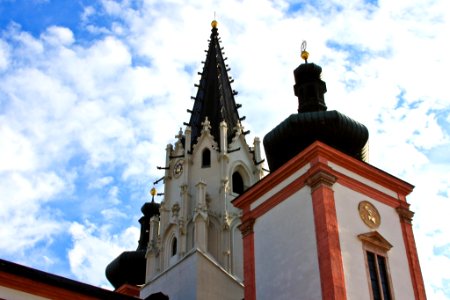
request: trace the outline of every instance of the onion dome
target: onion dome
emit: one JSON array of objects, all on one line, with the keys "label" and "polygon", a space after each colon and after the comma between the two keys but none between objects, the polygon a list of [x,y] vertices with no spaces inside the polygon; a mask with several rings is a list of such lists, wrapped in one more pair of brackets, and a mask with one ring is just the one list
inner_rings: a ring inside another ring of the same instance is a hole
[{"label": "onion dome", "polygon": [[294,92],[298,99],[298,113],[290,116],[267,134],[264,138],[264,146],[270,170],[274,171],[316,141],[320,141],[349,155],[358,159],[362,160],[366,159],[365,147],[368,140],[368,130],[364,125],[336,111],[327,111],[327,107],[325,103],[324,96],[327,90],[325,82],[321,80],[321,76],[322,68],[315,64],[307,62],[308,54],[305,49],[306,43],[302,44],[302,57],[306,62],[300,65],[294,72],[295,83],[294,88]]},{"label": "onion dome", "polygon": [[145,283],[146,265],[146,259],[145,257],[149,240],[150,220],[153,216],[158,215],[159,217],[159,212],[160,204],[154,202],[154,197],[156,194],[156,189],[152,188],[150,192],[152,196],[152,202],[146,202],[141,208],[143,215],[139,220],[141,226],[140,237],[136,251],[126,251],[122,253],[109,264],[106,268],[106,277],[116,289],[123,285],[123,284],[140,285]]}]

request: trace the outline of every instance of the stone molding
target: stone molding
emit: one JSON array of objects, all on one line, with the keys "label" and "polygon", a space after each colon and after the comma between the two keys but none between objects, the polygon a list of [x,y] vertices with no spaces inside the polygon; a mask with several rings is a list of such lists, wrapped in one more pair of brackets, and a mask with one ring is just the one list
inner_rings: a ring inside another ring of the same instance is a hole
[{"label": "stone molding", "polygon": [[238,227],[241,232],[243,237],[244,237],[252,233],[253,233],[253,228],[255,221],[255,219],[254,218],[250,218],[246,220],[241,224]]},{"label": "stone molding", "polygon": [[311,187],[312,191],[323,185],[330,187],[336,182],[337,178],[333,175],[323,170],[319,170],[313,174],[306,180],[306,184]]},{"label": "stone molding", "polygon": [[399,214],[400,220],[409,224],[412,224],[412,220],[414,215],[414,212],[405,207],[400,206],[396,208],[397,213]]}]

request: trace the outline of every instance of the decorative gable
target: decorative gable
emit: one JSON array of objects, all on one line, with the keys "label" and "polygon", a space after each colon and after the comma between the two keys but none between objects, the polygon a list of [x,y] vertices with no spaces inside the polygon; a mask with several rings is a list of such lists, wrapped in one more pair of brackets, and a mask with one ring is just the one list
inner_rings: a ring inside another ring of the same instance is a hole
[{"label": "decorative gable", "polygon": [[370,232],[358,235],[358,237],[361,241],[367,245],[369,245],[378,249],[384,252],[388,251],[393,247],[381,234],[376,231],[371,231],[373,232]]}]

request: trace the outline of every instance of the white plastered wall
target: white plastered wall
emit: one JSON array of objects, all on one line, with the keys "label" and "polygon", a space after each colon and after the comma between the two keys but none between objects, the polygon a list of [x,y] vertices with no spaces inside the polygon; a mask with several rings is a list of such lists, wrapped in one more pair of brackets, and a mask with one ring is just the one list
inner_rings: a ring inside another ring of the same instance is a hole
[{"label": "white plastered wall", "polygon": [[304,187],[286,199],[268,212],[257,219],[254,226],[255,271],[256,289],[256,299],[306,299],[321,299],[320,275],[319,271],[311,195],[309,187]]},{"label": "white plastered wall", "polygon": [[381,225],[376,229],[393,247],[388,252],[388,260],[395,299],[414,299],[414,295],[403,238],[399,217],[395,209],[374,199],[352,190],[335,182],[333,186],[339,230],[340,245],[342,253],[346,287],[348,299],[370,299],[370,293],[362,242],[356,237],[360,234],[369,232],[373,230],[364,224],[359,215],[358,208],[359,202],[365,200],[373,204],[379,212],[381,217]]},{"label": "white plastered wall", "polygon": [[151,283],[143,287],[140,295],[143,299],[154,293],[161,292],[169,296],[170,300],[208,300],[213,299],[230,300],[243,299],[244,293],[242,284],[228,274],[216,263],[198,250],[193,250],[185,257],[174,266],[168,269],[155,278]]}]

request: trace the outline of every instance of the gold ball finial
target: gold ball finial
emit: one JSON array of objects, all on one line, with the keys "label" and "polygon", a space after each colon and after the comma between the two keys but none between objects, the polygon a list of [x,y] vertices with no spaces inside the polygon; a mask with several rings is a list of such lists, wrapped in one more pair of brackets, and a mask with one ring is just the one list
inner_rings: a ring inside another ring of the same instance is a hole
[{"label": "gold ball finial", "polygon": [[306,41],[303,41],[301,45],[301,57],[305,62],[306,64],[307,62],[307,60],[309,56],[309,52],[306,51],[306,47],[307,45]]},{"label": "gold ball finial", "polygon": [[153,187],[150,191],[151,196],[154,197],[155,196],[157,192],[156,188]]},{"label": "gold ball finial", "polygon": [[218,22],[215,20],[214,19],[211,23],[211,25],[213,28],[217,28]]}]

